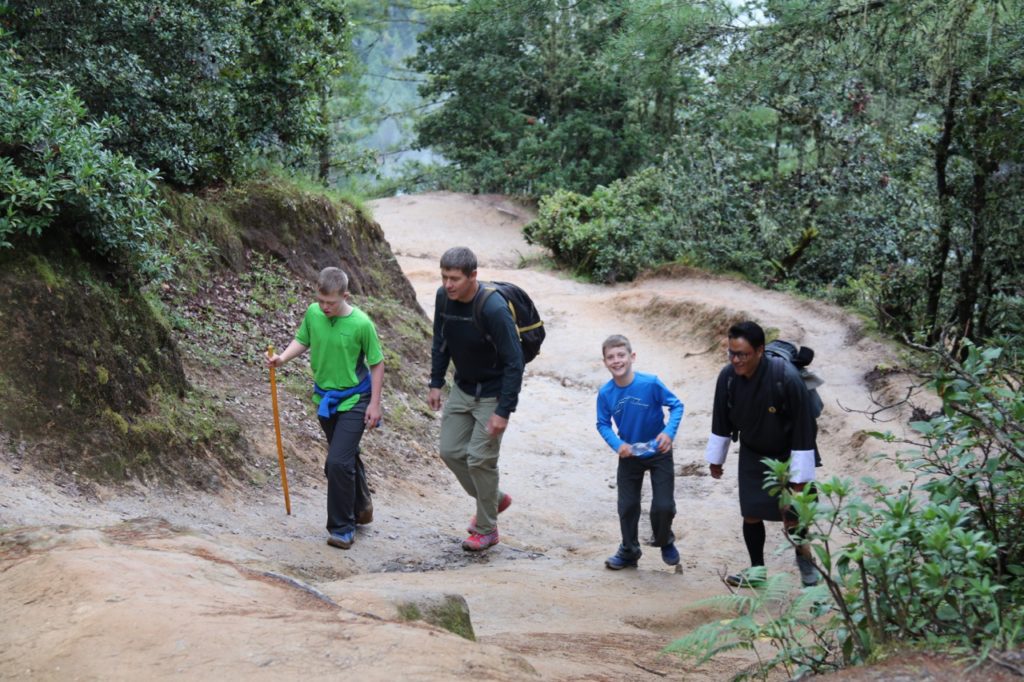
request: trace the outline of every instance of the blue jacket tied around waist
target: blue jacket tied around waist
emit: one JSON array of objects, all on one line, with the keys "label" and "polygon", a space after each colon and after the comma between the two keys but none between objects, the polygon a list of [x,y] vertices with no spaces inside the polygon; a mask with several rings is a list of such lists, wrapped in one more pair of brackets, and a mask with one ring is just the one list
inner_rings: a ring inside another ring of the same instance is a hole
[{"label": "blue jacket tied around waist", "polygon": [[326,391],[314,383],[314,393],[322,398],[318,410],[318,417],[327,419],[337,411],[337,407],[346,399],[358,393],[362,393],[370,391],[371,387],[370,375],[366,374],[358,385],[342,390],[332,390]]}]

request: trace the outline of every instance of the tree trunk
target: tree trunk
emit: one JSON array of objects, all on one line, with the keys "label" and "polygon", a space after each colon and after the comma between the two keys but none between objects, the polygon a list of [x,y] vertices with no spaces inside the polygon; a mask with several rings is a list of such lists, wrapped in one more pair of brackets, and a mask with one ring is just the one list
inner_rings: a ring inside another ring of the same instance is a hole
[{"label": "tree trunk", "polygon": [[[970,256],[960,275],[960,294],[957,318],[960,337],[980,341],[985,333],[984,327],[977,324],[980,318],[979,307],[982,302],[982,289],[989,274],[987,264],[988,230],[986,211],[988,195],[988,180],[999,167],[998,162],[991,158],[975,159],[975,165],[970,202],[971,218],[969,244]],[[988,133],[988,118],[980,115],[972,133],[975,139],[984,140]],[[973,89],[968,100],[973,111],[983,113],[983,91]]]},{"label": "tree trunk", "polygon": [[958,337],[978,340],[978,331],[973,325],[976,306],[978,302],[979,292],[984,276],[984,266],[987,242],[987,233],[984,214],[986,204],[987,176],[984,167],[979,167],[974,174],[971,201],[971,226],[969,242],[970,255],[960,273],[960,289],[957,307]]},{"label": "tree trunk", "polygon": [[802,186],[803,182],[805,155],[805,142],[802,125],[798,124],[795,127],[795,142],[797,149],[797,163],[796,178],[797,186]]},{"label": "tree trunk", "polygon": [[947,171],[951,150],[953,129],[955,124],[955,107],[959,96],[958,79],[956,74],[950,74],[949,78],[947,99],[944,109],[942,132],[935,147],[935,169],[936,189],[939,207],[939,218],[938,233],[933,251],[927,280],[925,324],[929,331],[928,338],[930,344],[937,341],[941,333],[938,315],[945,273],[950,247],[952,219],[951,210],[952,191],[948,184]]},{"label": "tree trunk", "polygon": [[982,292],[979,297],[978,311],[974,328],[978,338],[988,338],[993,333],[990,324],[990,317],[992,305],[992,301],[994,294],[993,275],[991,267],[987,267]]},{"label": "tree trunk", "polygon": [[772,153],[773,157],[773,181],[777,181],[779,176],[780,168],[780,150],[782,138],[782,116],[780,111],[777,116],[776,124],[774,145]]},{"label": "tree trunk", "polygon": [[324,127],[319,140],[318,151],[318,178],[326,187],[329,182],[329,175],[331,164],[331,148],[330,121],[328,107],[328,94],[329,86],[325,85],[321,90],[320,101],[320,111],[321,125]]}]

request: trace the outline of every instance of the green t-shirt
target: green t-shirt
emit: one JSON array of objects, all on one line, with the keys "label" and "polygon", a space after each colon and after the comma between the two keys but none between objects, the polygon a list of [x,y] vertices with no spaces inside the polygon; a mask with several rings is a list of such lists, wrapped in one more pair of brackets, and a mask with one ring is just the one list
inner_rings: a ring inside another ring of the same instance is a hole
[{"label": "green t-shirt", "polygon": [[[311,365],[315,382],[324,390],[343,390],[357,385],[368,370],[367,365],[375,365],[383,361],[383,354],[374,324],[364,312],[353,306],[349,316],[328,318],[315,301],[308,308],[294,339],[309,349]],[[349,410],[358,403],[361,395],[357,394],[343,401],[338,407],[339,412]],[[322,398],[314,393],[313,400],[317,405]]]}]

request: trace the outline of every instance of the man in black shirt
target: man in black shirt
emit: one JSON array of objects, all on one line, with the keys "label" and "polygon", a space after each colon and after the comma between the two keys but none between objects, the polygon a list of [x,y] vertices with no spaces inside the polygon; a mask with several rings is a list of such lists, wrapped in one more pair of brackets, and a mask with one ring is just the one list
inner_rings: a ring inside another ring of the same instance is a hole
[{"label": "man in black shirt", "polygon": [[498,458],[501,438],[516,407],[523,377],[524,362],[517,329],[507,302],[500,294],[486,297],[478,319],[474,319],[473,308],[481,289],[477,276],[477,259],[469,248],[455,247],[445,252],[440,261],[442,284],[435,301],[431,378],[427,402],[434,411],[442,406],[442,389],[450,361],[455,365],[454,380],[442,416],[440,455],[468,494],[477,500],[476,513],[468,527],[469,537],[461,544],[467,551],[480,551],[498,543],[497,515],[511,504],[511,496],[499,490]]},{"label": "man in black shirt", "polygon": [[[795,367],[780,358],[766,357],[764,353],[765,336],[761,327],[750,321],[733,325],[728,332],[728,352],[730,364],[722,369],[717,380],[713,406],[712,427],[706,450],[711,477],[721,479],[730,441],[739,436],[739,495],[743,526],[743,535],[752,567],[764,566],[765,520],[783,521],[788,531],[796,527],[796,519],[780,508],[780,499],[764,489],[765,458],[790,462],[790,488],[798,492],[815,479],[816,426],[807,389]],[[797,559],[803,584],[807,586],[816,584],[819,577],[810,559],[808,546],[797,546]],[[732,586],[750,586],[755,582],[743,572],[725,579]],[[775,386],[771,363],[782,363],[781,387]]]}]

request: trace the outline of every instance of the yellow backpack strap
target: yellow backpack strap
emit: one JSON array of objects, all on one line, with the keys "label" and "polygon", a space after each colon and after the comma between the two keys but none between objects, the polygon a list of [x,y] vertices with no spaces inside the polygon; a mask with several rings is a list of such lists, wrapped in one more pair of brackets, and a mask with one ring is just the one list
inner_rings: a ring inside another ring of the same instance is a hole
[{"label": "yellow backpack strap", "polygon": [[520,337],[521,341],[521,334],[524,330],[519,328],[517,322],[517,317],[515,309],[511,301],[506,300],[506,303],[511,313],[512,317],[517,333],[517,337]]}]

